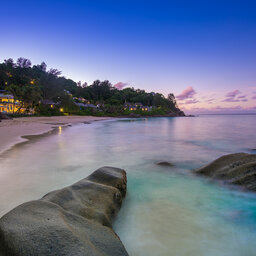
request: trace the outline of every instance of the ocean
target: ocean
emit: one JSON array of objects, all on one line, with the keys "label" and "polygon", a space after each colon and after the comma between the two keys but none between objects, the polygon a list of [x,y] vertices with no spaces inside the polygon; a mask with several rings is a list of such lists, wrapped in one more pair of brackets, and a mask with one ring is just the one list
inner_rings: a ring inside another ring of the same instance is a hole
[{"label": "ocean", "polygon": [[[256,115],[206,115],[197,117],[122,119],[96,122],[89,124],[82,124],[57,130],[42,136],[33,136],[29,142],[16,145],[10,150],[0,155],[0,216],[23,202],[40,198],[50,191],[67,186],[87,176],[101,166],[113,166],[126,169],[128,178],[128,189],[126,198],[114,224],[114,229],[121,239],[131,256],[201,256],[254,256],[256,239],[256,194],[244,191],[239,188],[226,186],[219,182],[195,175],[192,171],[206,164],[225,154],[240,152],[256,153]],[[167,167],[156,165],[160,161],[169,161],[175,166]]]}]

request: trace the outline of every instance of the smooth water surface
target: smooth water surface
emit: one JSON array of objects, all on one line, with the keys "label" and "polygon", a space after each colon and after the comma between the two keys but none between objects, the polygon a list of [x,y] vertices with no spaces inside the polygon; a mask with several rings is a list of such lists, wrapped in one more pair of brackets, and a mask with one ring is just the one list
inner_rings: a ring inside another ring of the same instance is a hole
[{"label": "smooth water surface", "polygon": [[[116,231],[131,256],[182,255],[195,256],[204,255],[217,256],[232,255],[251,256],[255,255],[256,231],[256,194],[245,192],[196,176],[190,171],[207,163],[224,154],[236,152],[255,152],[256,146],[255,128],[256,124],[256,116],[204,116],[193,118],[157,118],[125,120],[98,122],[88,125],[83,124],[63,129],[55,132],[51,135],[40,138],[18,146],[0,156],[0,216],[17,205],[26,201],[39,198],[48,192],[71,184],[85,177],[97,168],[105,165],[123,168],[128,172],[128,191],[126,199],[114,225]],[[175,167],[162,167],[155,165],[159,161],[168,161],[173,163]]]}]

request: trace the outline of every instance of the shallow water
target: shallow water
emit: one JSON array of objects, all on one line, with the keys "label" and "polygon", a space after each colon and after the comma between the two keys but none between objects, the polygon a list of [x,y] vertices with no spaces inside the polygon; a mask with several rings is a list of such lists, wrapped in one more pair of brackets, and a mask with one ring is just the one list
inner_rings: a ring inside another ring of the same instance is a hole
[{"label": "shallow water", "polygon": [[[162,118],[125,120],[98,122],[88,125],[83,124],[63,129],[41,139],[35,139],[30,142],[16,147],[0,156],[0,216],[17,205],[26,201],[39,198],[49,191],[65,186],[85,177],[97,168],[106,165],[124,168],[128,174],[128,191],[126,199],[114,225],[115,229],[131,256],[180,255],[196,256],[201,255],[235,255],[248,256],[255,255],[256,229],[256,194],[245,192],[194,175],[190,171],[213,160],[221,155],[234,152],[252,152],[256,147],[255,129],[256,125],[256,116],[203,116],[195,118]],[[158,161],[171,161],[176,167],[161,167],[154,164]]]}]

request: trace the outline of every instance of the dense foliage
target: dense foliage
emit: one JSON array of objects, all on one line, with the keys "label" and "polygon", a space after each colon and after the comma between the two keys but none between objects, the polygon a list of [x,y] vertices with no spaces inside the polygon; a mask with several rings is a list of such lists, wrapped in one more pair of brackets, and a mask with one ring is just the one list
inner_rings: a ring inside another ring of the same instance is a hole
[{"label": "dense foliage", "polygon": [[[140,103],[146,106],[153,106],[151,114],[166,114],[170,113],[177,114],[182,114],[177,105],[173,94],[169,94],[167,99],[162,94],[153,92],[148,93],[143,90],[131,88],[126,88],[122,90],[118,90],[108,81],[94,81],[92,85],[77,83],[70,79],[61,76],[61,72],[56,69],[47,70],[47,65],[43,62],[39,65],[32,65],[30,59],[20,58],[15,62],[11,59],[5,60],[0,65],[0,90],[5,90],[13,94],[16,99],[23,102],[22,107],[29,109],[34,108],[38,113],[51,115],[56,114],[60,114],[59,107],[63,108],[66,112],[75,114],[114,115],[128,115],[132,112],[124,109],[124,103]],[[74,103],[73,97],[82,98],[88,100],[91,104],[100,104],[100,110],[90,109],[82,109]],[[57,109],[50,109],[42,104],[45,100],[50,100],[59,104]],[[136,110],[135,113],[140,114],[149,115],[149,113],[144,113],[140,110]]]}]

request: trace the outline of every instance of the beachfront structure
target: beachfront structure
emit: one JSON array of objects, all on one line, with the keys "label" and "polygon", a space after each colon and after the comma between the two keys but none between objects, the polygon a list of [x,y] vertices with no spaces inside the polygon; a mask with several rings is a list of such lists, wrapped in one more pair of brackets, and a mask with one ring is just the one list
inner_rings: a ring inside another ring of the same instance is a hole
[{"label": "beachfront structure", "polygon": [[150,106],[144,106],[143,104],[139,103],[125,103],[124,106],[125,111],[127,109],[129,109],[131,111],[139,110],[146,111],[151,111],[152,109],[152,107]]},{"label": "beachfront structure", "polygon": [[97,109],[97,106],[96,106],[92,104],[77,103],[75,103],[76,105],[80,107],[80,109],[86,109],[90,108],[93,109]]},{"label": "beachfront structure", "polygon": [[51,100],[45,99],[40,102],[43,104],[49,106],[52,108],[55,108],[53,107],[57,104]]},{"label": "beachfront structure", "polygon": [[6,113],[9,114],[15,113],[17,112],[22,113],[26,110],[23,108],[21,108],[21,102],[17,100],[14,99],[13,95],[9,94],[6,94],[0,93],[0,112]]},{"label": "beachfront structure", "polygon": [[84,98],[80,97],[79,98],[77,97],[73,97],[73,101],[77,103],[78,103],[90,104],[90,101]]}]

